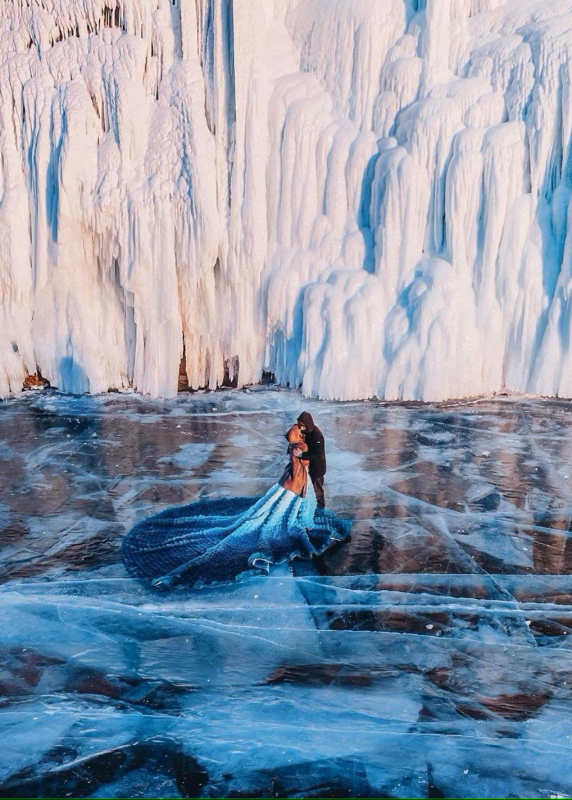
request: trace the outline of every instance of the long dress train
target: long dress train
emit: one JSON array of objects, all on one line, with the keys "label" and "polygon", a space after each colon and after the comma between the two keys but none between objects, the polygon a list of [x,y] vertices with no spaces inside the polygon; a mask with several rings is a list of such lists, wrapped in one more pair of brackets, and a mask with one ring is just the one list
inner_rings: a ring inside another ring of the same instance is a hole
[{"label": "long dress train", "polygon": [[156,587],[166,588],[179,583],[197,585],[230,580],[249,570],[268,573],[271,565],[298,557],[306,558],[323,552],[334,543],[348,538],[351,525],[326,509],[318,509],[312,484],[309,480],[304,498],[276,483],[262,498],[234,498],[200,502],[167,509],[137,524],[123,539],[122,556],[129,573],[136,577],[151,579]]}]

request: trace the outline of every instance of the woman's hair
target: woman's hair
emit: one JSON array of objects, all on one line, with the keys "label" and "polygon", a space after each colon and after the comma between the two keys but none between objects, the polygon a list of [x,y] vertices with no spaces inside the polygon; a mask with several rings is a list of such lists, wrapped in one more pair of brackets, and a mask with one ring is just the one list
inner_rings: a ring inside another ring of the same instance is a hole
[{"label": "woman's hair", "polygon": [[305,441],[302,432],[297,424],[294,424],[290,429],[286,435],[287,440],[291,443],[302,443]]}]

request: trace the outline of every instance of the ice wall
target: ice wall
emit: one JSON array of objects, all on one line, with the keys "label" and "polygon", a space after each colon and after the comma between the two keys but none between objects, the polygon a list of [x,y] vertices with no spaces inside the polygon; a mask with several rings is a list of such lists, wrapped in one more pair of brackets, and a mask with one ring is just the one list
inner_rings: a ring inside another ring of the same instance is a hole
[{"label": "ice wall", "polygon": [[508,389],[572,397],[571,307],[572,281],[572,0],[179,0],[14,0],[0,6],[0,396],[19,391],[26,375],[38,371],[62,390],[98,392],[131,385],[144,393],[174,395],[182,356],[190,386],[211,386],[236,378],[241,385],[260,380],[263,368],[312,396],[347,399],[377,397],[436,400]]}]

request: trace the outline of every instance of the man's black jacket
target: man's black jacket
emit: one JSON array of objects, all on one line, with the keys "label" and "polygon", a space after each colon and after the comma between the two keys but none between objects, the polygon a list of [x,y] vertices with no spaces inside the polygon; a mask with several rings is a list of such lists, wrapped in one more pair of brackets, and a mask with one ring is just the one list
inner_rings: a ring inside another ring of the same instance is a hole
[{"label": "man's black jacket", "polygon": [[298,418],[298,422],[305,426],[304,438],[309,450],[301,455],[301,459],[309,461],[309,470],[311,478],[321,477],[325,475],[327,468],[326,462],[324,437],[320,429],[314,424],[312,416],[309,412],[303,412]]}]

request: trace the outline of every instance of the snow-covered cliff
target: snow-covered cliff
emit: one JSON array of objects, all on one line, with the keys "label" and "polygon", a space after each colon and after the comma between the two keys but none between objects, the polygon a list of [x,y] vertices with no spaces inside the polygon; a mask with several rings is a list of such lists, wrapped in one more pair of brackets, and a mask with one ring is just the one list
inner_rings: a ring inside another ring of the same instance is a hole
[{"label": "snow-covered cliff", "polygon": [[98,392],[129,385],[155,395],[174,395],[183,352],[190,386],[214,386],[237,376],[240,385],[259,380],[263,369],[317,397],[347,399],[368,397],[442,399],[506,389],[572,396],[571,318],[572,314],[572,0],[306,0],[12,0],[0,6],[0,396],[19,391],[26,375],[37,371],[63,390]]}]

